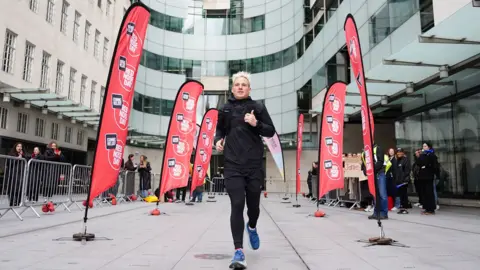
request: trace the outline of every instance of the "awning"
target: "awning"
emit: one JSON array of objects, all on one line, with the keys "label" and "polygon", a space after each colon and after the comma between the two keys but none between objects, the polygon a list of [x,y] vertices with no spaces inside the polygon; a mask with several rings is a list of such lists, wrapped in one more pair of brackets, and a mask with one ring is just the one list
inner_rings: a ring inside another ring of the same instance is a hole
[{"label": "awning", "polygon": [[[462,80],[478,71],[471,69],[465,70],[480,60],[480,32],[475,22],[480,15],[480,8],[475,8],[469,3],[436,26],[413,41],[398,52],[384,59],[382,63],[366,71],[368,99],[374,115],[388,110],[394,106],[400,106],[405,103],[420,98],[424,92],[440,91],[445,87],[452,87],[455,80]],[[352,81],[347,88],[346,106],[345,115],[359,115],[361,102],[356,82]],[[322,107],[315,107],[313,111],[321,111]]]},{"label": "awning", "polygon": [[80,122],[86,125],[94,126],[98,125],[100,114],[96,111],[84,105],[73,102],[66,97],[56,93],[49,92],[49,89],[20,89],[8,87],[0,88],[0,92],[3,96],[3,101],[9,102],[11,100],[22,103],[25,108],[29,108],[34,107],[40,110],[44,114],[53,113],[51,114],[56,114],[59,119],[69,118],[74,123]]},{"label": "awning", "polygon": [[[428,91],[436,91],[453,85],[453,81],[462,79],[473,71],[469,70],[455,76],[454,72],[462,72],[464,67],[478,58],[480,53],[480,32],[477,25],[473,23],[480,15],[480,9],[472,7],[469,3],[436,26],[422,35],[398,52],[384,59],[382,63],[367,71],[366,70],[368,100],[374,114],[381,108],[388,111],[388,106],[400,105],[411,100]],[[352,96],[347,96],[346,103],[355,104],[360,104],[360,97]],[[357,84],[353,81],[346,90],[353,93],[358,92]],[[346,114],[359,114],[359,108],[346,108]],[[429,86],[423,87],[424,83]],[[412,89],[416,92],[407,91]],[[382,98],[385,99],[382,105]]]}]

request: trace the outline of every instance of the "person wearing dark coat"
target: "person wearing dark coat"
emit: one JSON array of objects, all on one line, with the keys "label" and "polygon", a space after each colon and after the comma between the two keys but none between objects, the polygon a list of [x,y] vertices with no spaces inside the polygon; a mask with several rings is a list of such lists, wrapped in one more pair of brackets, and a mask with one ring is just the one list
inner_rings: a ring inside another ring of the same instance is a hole
[{"label": "person wearing dark coat", "polygon": [[[42,171],[40,167],[42,163],[36,163],[36,164],[32,166],[32,171],[29,171],[28,178],[28,185],[26,191],[27,199],[31,202],[38,202],[39,195],[41,186],[43,181],[44,183],[44,179],[42,179],[45,175]],[[37,160],[44,160],[44,156],[41,153],[39,147],[35,147],[30,159]]]},{"label": "person wearing dark coat", "polygon": [[417,164],[419,167],[418,180],[424,193],[423,202],[424,200],[423,208],[424,210],[423,215],[431,215],[435,214],[436,206],[434,191],[434,183],[435,177],[439,178],[439,166],[438,159],[430,143],[424,141],[422,152],[417,160]]},{"label": "person wearing dark coat", "polygon": [[313,195],[312,190],[312,170],[309,170],[308,173],[307,182],[309,193],[305,196],[308,198],[309,198]]},{"label": "person wearing dark coat", "polygon": [[45,172],[46,177],[43,183],[43,192],[42,192],[44,196],[47,200],[55,194],[58,190],[59,181],[61,181],[61,175],[63,174],[65,180],[65,176],[68,172],[64,172],[60,166],[54,163],[65,162],[65,158],[58,146],[55,142],[51,142],[48,146],[44,154],[44,159],[53,163],[38,164],[41,166],[37,167]]},{"label": "person wearing dark coat", "polygon": [[151,189],[151,167],[149,162],[147,161],[147,157],[141,154],[140,159],[140,164],[138,169],[140,181],[139,192],[140,190],[140,195],[143,199],[144,198],[148,196],[148,190]]},{"label": "person wearing dark coat", "polygon": [[404,151],[402,148],[398,148],[397,151],[394,164],[392,167],[395,166],[394,173],[395,179],[395,185],[397,189],[397,196],[396,200],[399,201],[398,205],[400,206],[398,214],[408,214],[408,211],[406,209],[408,206],[408,186],[410,182],[410,175],[411,169],[410,162],[404,153]]},{"label": "person wearing dark coat", "polygon": [[6,161],[4,183],[3,185],[6,187],[8,193],[9,199],[9,203],[10,207],[20,206],[22,199],[22,194],[23,182],[25,163],[25,155],[23,151],[23,147],[21,143],[16,143],[9,153],[9,156],[14,157],[13,159],[7,159]]},{"label": "person wearing dark coat", "polygon": [[123,185],[124,187],[124,192],[126,195],[130,195],[135,194],[135,171],[137,170],[137,166],[133,163],[134,155],[129,153],[127,161],[125,163],[125,180]]}]

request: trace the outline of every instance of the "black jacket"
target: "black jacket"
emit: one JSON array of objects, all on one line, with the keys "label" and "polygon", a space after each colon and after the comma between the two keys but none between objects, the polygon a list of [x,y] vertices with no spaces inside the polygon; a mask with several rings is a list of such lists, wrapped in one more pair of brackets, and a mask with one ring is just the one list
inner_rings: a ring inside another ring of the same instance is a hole
[{"label": "black jacket", "polygon": [[436,175],[437,179],[439,176],[439,170],[440,168],[437,157],[434,153],[422,152],[422,153],[417,160],[416,163],[419,168],[418,174],[417,176],[419,180],[434,180]]},{"label": "black jacket", "polygon": [[[237,101],[234,97],[230,97],[227,103],[222,106],[219,110],[218,121],[214,143],[216,143],[223,138],[225,138],[224,152],[225,162],[225,167],[256,168],[263,168],[263,163],[264,145],[260,136],[267,137],[273,137],[275,133],[275,129],[269,113],[264,105],[249,98]],[[245,113],[251,113],[252,109],[257,120],[257,126],[254,127],[244,121]]]},{"label": "black jacket", "polygon": [[410,181],[410,176],[411,168],[410,163],[407,157],[405,156],[400,159],[396,158],[395,159],[395,169],[394,167],[395,184],[398,185],[404,183],[409,183]]}]

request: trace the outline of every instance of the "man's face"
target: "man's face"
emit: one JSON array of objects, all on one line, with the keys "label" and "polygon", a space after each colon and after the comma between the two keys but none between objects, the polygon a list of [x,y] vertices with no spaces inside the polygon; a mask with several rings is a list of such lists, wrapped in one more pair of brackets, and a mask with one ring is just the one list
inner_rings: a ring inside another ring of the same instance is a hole
[{"label": "man's face", "polygon": [[243,77],[239,77],[233,82],[232,91],[233,94],[236,99],[245,99],[249,97],[251,88],[250,87],[249,81],[245,78]]},{"label": "man's face", "polygon": [[398,152],[396,153],[397,157],[398,158],[403,158],[404,154],[403,152]]}]

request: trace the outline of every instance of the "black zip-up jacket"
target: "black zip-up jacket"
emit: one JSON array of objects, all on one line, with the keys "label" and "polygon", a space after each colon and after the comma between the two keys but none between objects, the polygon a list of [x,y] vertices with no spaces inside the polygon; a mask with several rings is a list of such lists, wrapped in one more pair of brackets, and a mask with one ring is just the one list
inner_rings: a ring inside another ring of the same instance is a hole
[{"label": "black zip-up jacket", "polygon": [[[225,138],[224,152],[225,162],[225,167],[248,168],[263,168],[263,163],[264,145],[260,136],[269,138],[274,136],[275,130],[272,120],[265,106],[262,104],[253,100],[249,97],[246,99],[238,100],[231,96],[226,103],[219,109],[218,122],[216,129],[216,133],[214,141],[215,145],[220,139]],[[251,113],[252,109],[257,120],[257,125],[254,127],[244,121],[245,113]]]},{"label": "black zip-up jacket", "polygon": [[410,182],[410,178],[411,168],[410,163],[407,157],[405,156],[399,159],[397,158],[394,159],[396,160],[395,165],[395,175],[394,173],[395,179],[395,184],[397,185]]}]

